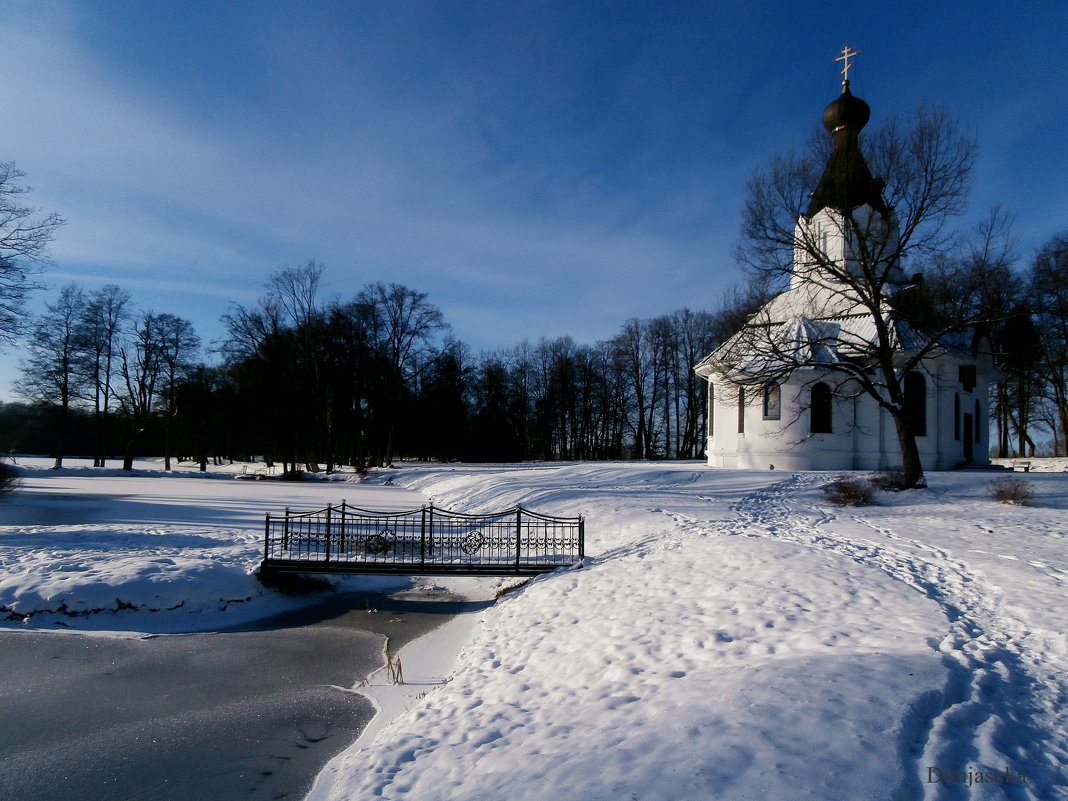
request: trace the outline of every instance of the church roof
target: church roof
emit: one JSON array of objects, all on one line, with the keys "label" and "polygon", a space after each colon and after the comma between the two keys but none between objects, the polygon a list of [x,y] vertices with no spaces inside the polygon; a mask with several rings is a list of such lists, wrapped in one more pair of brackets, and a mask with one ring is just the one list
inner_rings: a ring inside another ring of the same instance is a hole
[{"label": "church roof", "polygon": [[769,376],[800,365],[811,367],[829,366],[840,361],[855,359],[863,354],[876,335],[874,320],[870,316],[856,315],[820,319],[802,315],[775,322],[763,315],[766,308],[749,319],[749,323],[705,358],[697,367],[697,372],[706,376],[714,372],[723,372],[738,380],[748,375],[758,378]]},{"label": "church roof", "polygon": [[[802,301],[799,289],[792,289],[777,296],[749,319],[743,328],[713,351],[695,367],[697,374],[707,377],[717,372],[744,383],[746,375],[758,380],[800,367],[819,368],[841,362],[854,362],[870,357],[872,344],[879,337],[876,321],[870,312],[840,297],[838,304],[810,305],[800,308],[796,304]],[[892,347],[903,353],[916,352],[930,344],[930,338],[905,321],[897,319],[889,306],[883,316],[892,340]],[[951,335],[940,339],[931,356],[956,352],[962,354],[971,353],[964,333],[957,338]]]},{"label": "church roof", "polygon": [[834,146],[822,176],[811,196],[806,215],[809,219],[826,207],[845,213],[865,204],[887,216],[890,211],[882,197],[883,182],[873,177],[860,149],[859,134],[870,118],[870,108],[865,101],[852,95],[849,88],[849,81],[845,79],[841,95],[826,107],[823,114],[823,123],[834,139]]}]

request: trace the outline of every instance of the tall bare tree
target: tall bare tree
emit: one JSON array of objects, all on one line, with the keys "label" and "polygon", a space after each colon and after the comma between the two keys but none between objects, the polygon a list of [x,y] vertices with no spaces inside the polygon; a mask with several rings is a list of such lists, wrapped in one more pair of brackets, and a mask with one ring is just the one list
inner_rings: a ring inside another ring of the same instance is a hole
[{"label": "tall bare tree", "polygon": [[426,369],[435,352],[437,337],[446,331],[447,326],[440,309],[429,301],[427,294],[395,283],[376,282],[365,286],[355,301],[371,310],[372,339],[378,352],[384,357],[389,367],[388,373],[384,377],[384,397],[391,400],[386,404],[380,404],[377,413],[386,441],[377,443],[375,459],[379,464],[387,465],[392,463],[396,430],[396,405],[402,398],[406,389],[412,389],[411,382],[418,381],[421,371]]},{"label": "tall bare tree", "polygon": [[71,284],[64,287],[54,303],[46,304],[46,311],[33,322],[27,346],[28,356],[21,366],[22,379],[19,388],[20,394],[44,404],[54,412],[54,469],[61,469],[64,458],[71,402],[77,396],[79,332],[79,321],[84,313],[85,294],[78,286]]},{"label": "tall bare tree", "polygon": [[32,190],[21,182],[25,175],[13,162],[0,162],[0,345],[8,344],[16,338],[22,329],[24,305],[28,293],[34,286],[30,279],[35,268],[47,261],[47,249],[64,220],[55,213],[44,214],[39,210],[25,204],[27,195]]},{"label": "tall bare tree", "polygon": [[122,327],[128,318],[129,293],[115,285],[109,284],[89,294],[79,324],[80,351],[79,356],[79,370],[85,379],[82,389],[93,407],[95,440],[94,467],[104,467],[106,463],[108,423],[114,391],[118,342]]},{"label": "tall bare tree", "polygon": [[1053,237],[1036,255],[1030,269],[1030,295],[1036,311],[1036,324],[1042,340],[1041,355],[1042,371],[1048,383],[1048,391],[1055,413],[1054,447],[1057,455],[1068,455],[1068,232]]},{"label": "tall bare tree", "polygon": [[177,397],[181,383],[195,367],[200,344],[200,340],[189,321],[171,314],[159,314],[155,320],[156,335],[158,339],[161,380],[161,395],[165,403],[164,416],[164,470],[171,471],[171,450],[173,442],[174,420],[178,413]]},{"label": "tall bare tree", "polygon": [[128,428],[124,453],[123,470],[132,471],[136,444],[149,421],[159,398],[159,383],[163,369],[161,334],[157,314],[150,312],[141,312],[134,320],[119,350],[120,363],[119,370],[123,389],[117,397]]}]

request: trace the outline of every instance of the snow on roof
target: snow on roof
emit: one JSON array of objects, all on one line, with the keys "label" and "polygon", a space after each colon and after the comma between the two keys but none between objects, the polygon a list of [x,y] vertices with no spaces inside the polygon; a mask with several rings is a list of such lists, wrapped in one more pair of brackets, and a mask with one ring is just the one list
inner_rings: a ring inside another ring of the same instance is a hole
[{"label": "snow on roof", "polygon": [[[707,377],[714,373],[724,373],[735,379],[775,375],[800,365],[816,367],[864,358],[879,335],[875,317],[845,289],[813,283],[793,287],[776,296],[750,318],[742,329],[717,348],[695,367],[697,374]],[[950,352],[971,353],[971,332],[947,334],[931,349],[930,336],[895,316],[888,302],[882,318],[895,347],[907,353],[915,353],[928,347],[933,356]]]}]

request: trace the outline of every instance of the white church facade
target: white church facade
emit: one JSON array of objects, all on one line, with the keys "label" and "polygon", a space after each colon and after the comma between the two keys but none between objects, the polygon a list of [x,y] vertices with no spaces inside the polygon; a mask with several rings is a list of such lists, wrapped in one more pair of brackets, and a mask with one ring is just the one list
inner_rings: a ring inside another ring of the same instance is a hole
[{"label": "white church facade", "polygon": [[882,183],[873,179],[861,155],[857,135],[871,115],[866,103],[850,94],[847,71],[842,96],[827,107],[823,119],[836,144],[806,212],[798,217],[790,286],[750,317],[743,328],[693,368],[707,383],[707,459],[710,466],[727,468],[809,470],[887,470],[902,466],[901,450],[894,418],[861,383],[878,384],[875,370],[855,368],[872,354],[871,343],[881,329],[895,344],[894,359],[906,413],[924,468],[938,470],[989,462],[988,389],[998,376],[987,338],[973,334],[937,341],[918,336],[894,315],[900,292],[914,291],[919,277],[905,277],[897,266],[888,269],[879,321],[850,287],[849,271],[863,269],[855,240],[881,226],[877,240],[894,242],[897,221],[882,197]]},{"label": "white church facade", "polygon": [[[894,421],[869,395],[859,394],[845,382],[817,368],[783,382],[761,386],[723,389],[717,394],[716,373],[704,361],[697,369],[708,381],[708,418],[707,461],[710,466],[727,468],[809,470],[887,470],[900,467],[901,458]],[[913,410],[921,459],[926,469],[945,470],[968,464],[989,464],[987,397],[988,380],[984,376],[983,364],[989,364],[989,355],[978,354],[975,359],[947,355],[929,360],[906,377],[906,393]]]}]

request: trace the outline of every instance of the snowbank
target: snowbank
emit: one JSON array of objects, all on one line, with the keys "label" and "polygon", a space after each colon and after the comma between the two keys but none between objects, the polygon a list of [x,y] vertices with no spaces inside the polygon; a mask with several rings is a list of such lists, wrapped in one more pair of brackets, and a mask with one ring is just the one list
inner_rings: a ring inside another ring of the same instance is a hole
[{"label": "snowbank", "polygon": [[411,700],[411,710],[334,760],[314,786],[308,801],[357,798],[480,799],[696,799],[1065,798],[1067,614],[1061,601],[1068,572],[1064,522],[1068,499],[1068,476],[1034,475],[1039,504],[1030,508],[997,505],[987,497],[988,474],[933,474],[930,490],[882,496],[883,506],[844,511],[826,506],[818,487],[832,476],[716,471],[697,466],[644,464],[411,469],[393,479],[455,509],[482,511],[519,502],[553,514],[587,514],[588,568],[544,576],[487,611],[446,682]]},{"label": "snowbank", "polygon": [[[93,631],[172,632],[231,626],[290,609],[308,601],[265,588],[253,574],[261,559],[264,513],[278,513],[288,506],[303,511],[346,500],[375,508],[401,509],[424,503],[423,495],[398,488],[362,486],[343,480],[293,483],[232,480],[245,466],[231,465],[202,475],[193,465],[180,465],[168,474],[157,460],[136,463],[134,472],[92,469],[84,460],[66,460],[62,470],[50,470],[51,460],[18,458],[22,487],[0,503],[0,626],[22,630],[75,629]],[[376,590],[409,586],[405,579],[362,577],[336,580],[345,587]]]}]

